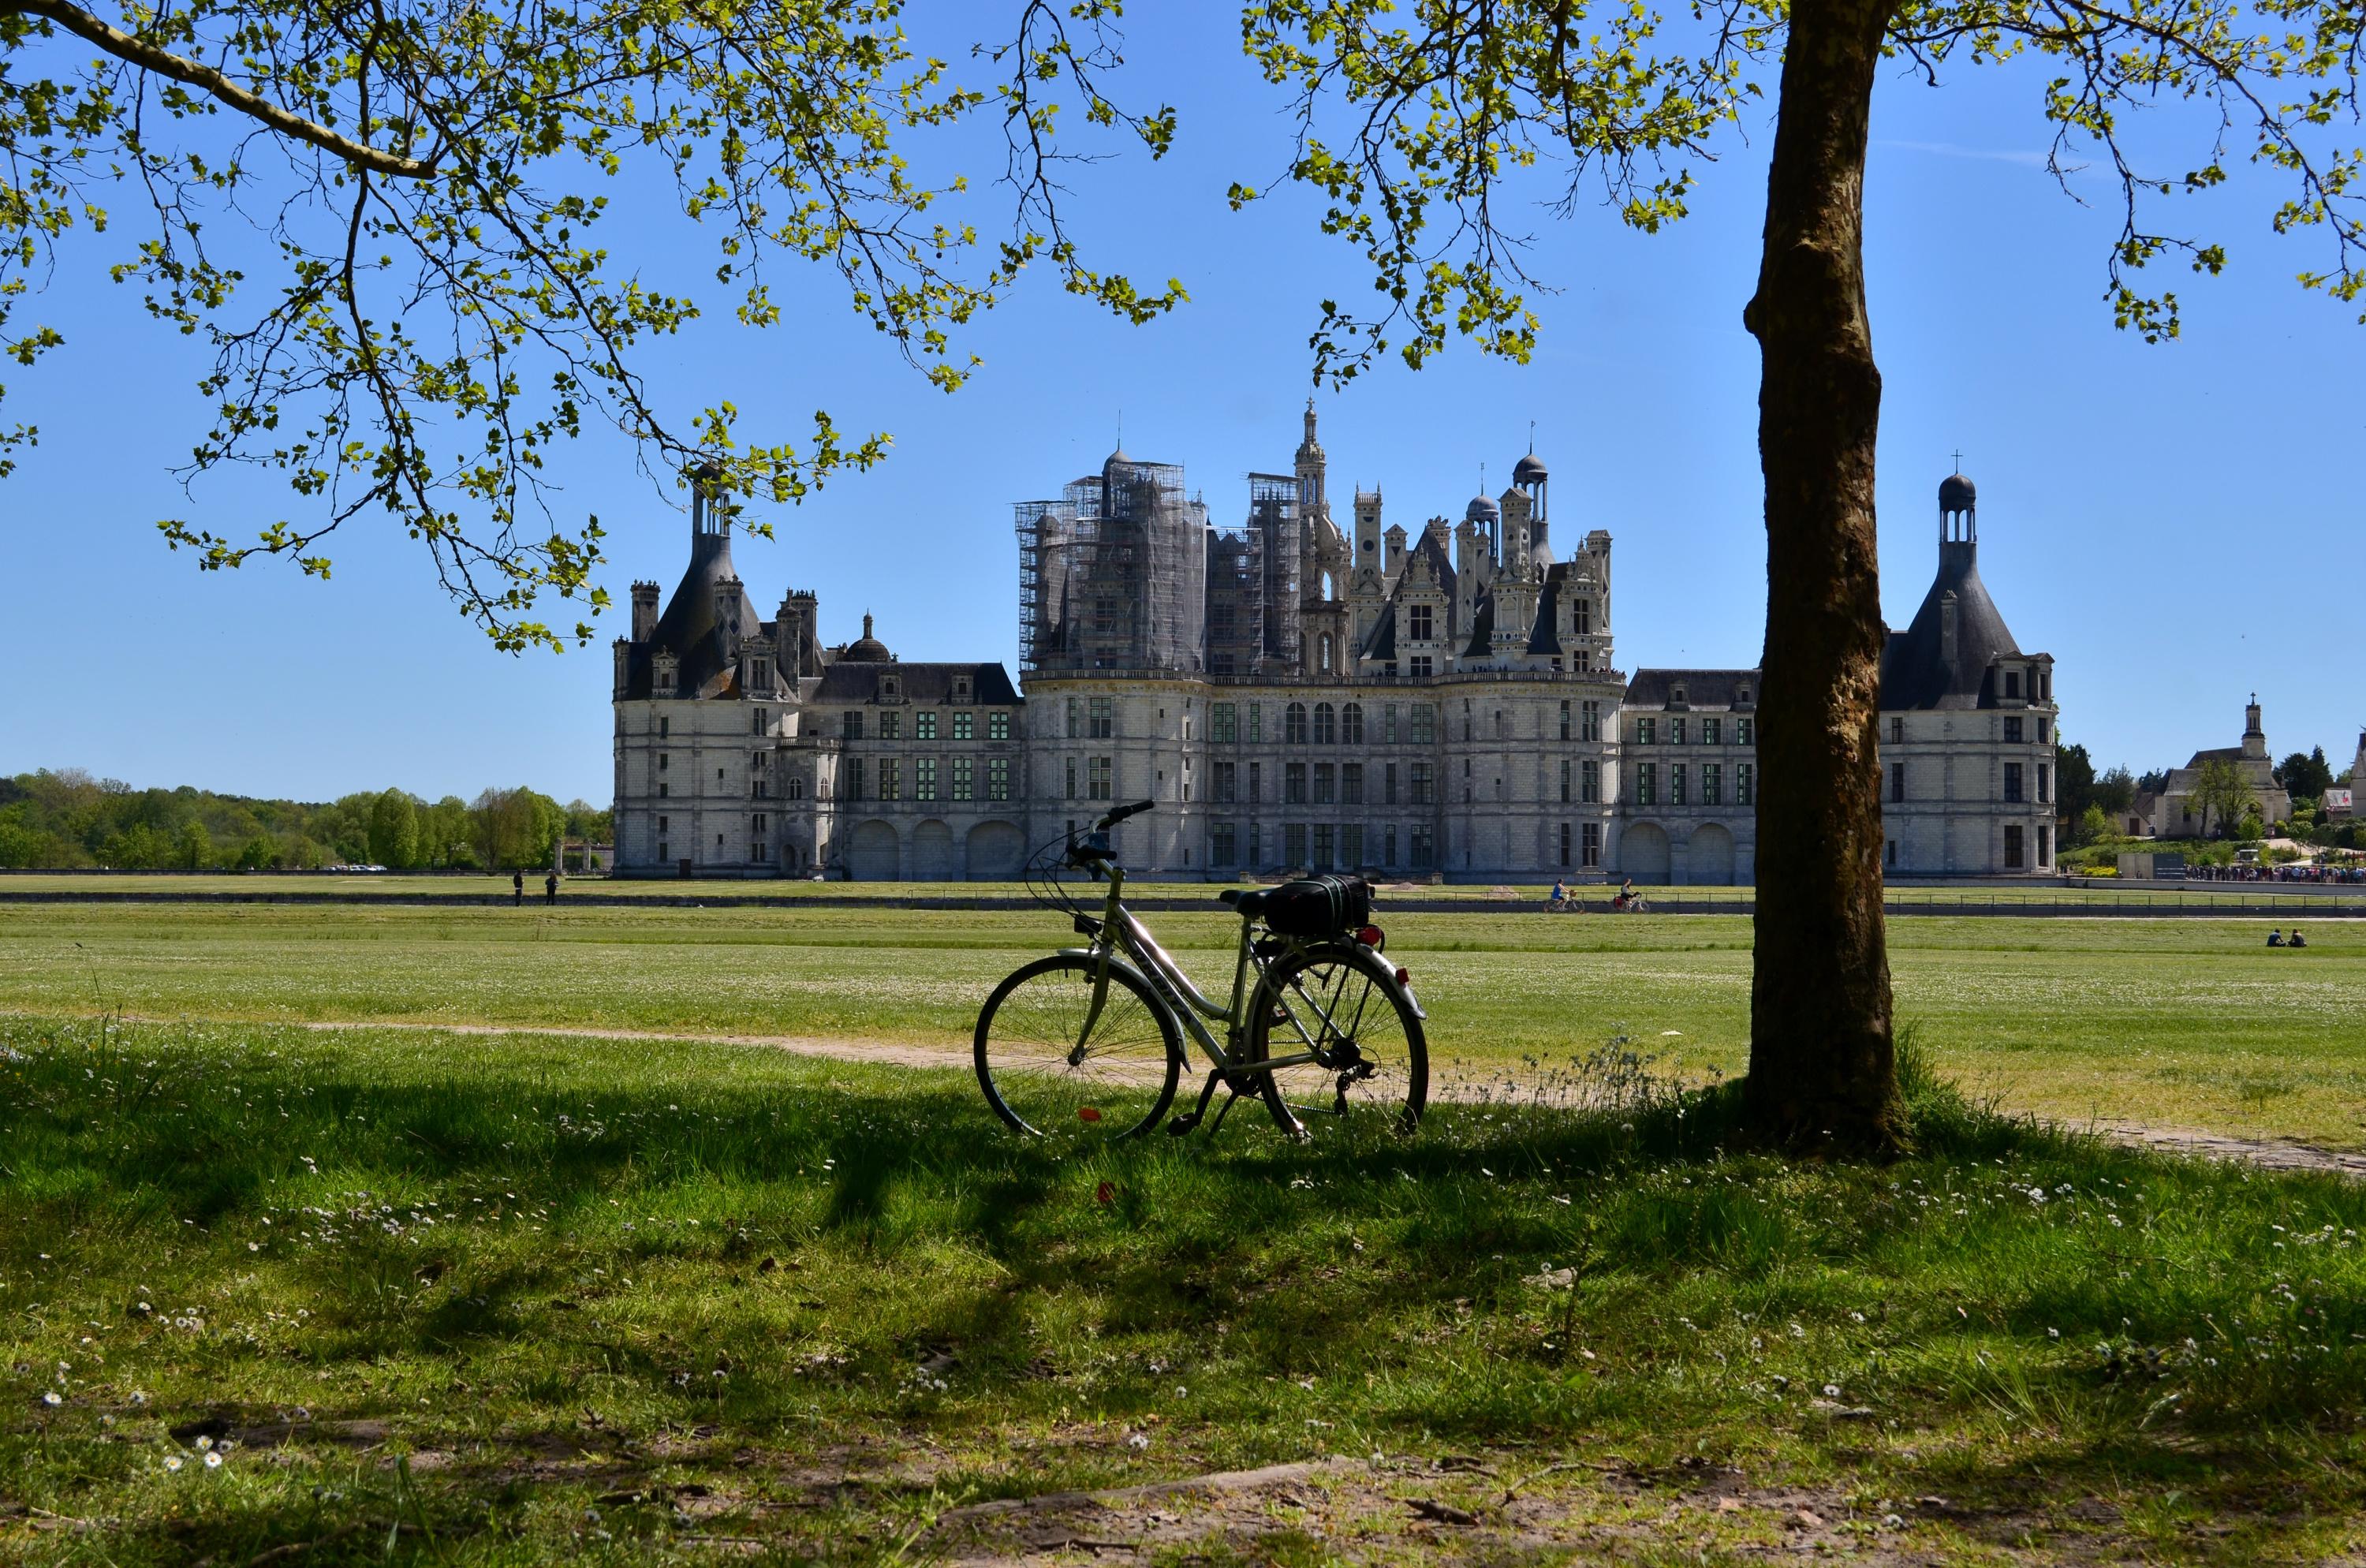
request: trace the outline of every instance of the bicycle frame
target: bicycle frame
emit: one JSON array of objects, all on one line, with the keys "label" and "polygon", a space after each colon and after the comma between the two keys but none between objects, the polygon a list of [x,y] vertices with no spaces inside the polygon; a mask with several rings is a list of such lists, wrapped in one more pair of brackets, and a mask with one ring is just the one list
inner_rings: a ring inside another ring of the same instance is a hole
[{"label": "bicycle frame", "polygon": [[[1248,1009],[1264,993],[1268,964],[1256,952],[1253,920],[1242,919],[1229,1005],[1220,1005],[1207,998],[1121,900],[1125,871],[1113,863],[1109,869],[1110,886],[1091,948],[1062,950],[1068,955],[1091,958],[1097,962],[1093,1000],[1078,1035],[1079,1046],[1088,1038],[1107,998],[1108,975],[1121,946],[1132,962],[1130,968],[1159,997],[1219,1071],[1254,1077],[1282,1068],[1320,1062],[1321,1056],[1292,1012],[1286,1016],[1306,1049],[1297,1054],[1244,1066],[1200,1021],[1204,1018],[1224,1022],[1229,1043],[1237,1051],[1250,1015]],[[1247,990],[1250,973],[1257,975],[1256,992]],[[1298,951],[1304,945],[1290,941],[1287,951]]]}]

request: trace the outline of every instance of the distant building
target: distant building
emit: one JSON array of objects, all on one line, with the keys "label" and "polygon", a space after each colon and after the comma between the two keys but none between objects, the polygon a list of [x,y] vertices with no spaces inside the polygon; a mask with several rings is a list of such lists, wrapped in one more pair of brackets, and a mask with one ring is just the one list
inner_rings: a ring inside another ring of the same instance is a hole
[{"label": "distant building", "polygon": [[[1219,530],[1177,466],[1113,454],[1053,499],[1019,503],[1021,695],[1000,663],[904,664],[873,637],[825,648],[814,595],[792,592],[762,621],[730,565],[728,516],[701,492],[693,501],[692,564],[660,614],[657,584],[635,584],[632,633],[615,645],[616,866],[623,874],[771,875],[824,870],[864,879],[1002,878],[1017,872],[1026,849],[1128,799],[1157,804],[1119,829],[1120,854],[1142,874],[1186,876],[1346,869],[1469,880],[1631,877],[1642,882],[1746,883],[1755,874],[1757,670],[1617,669],[1612,630],[1611,534],[1592,528],[1554,557],[1544,460],[1523,455],[1506,489],[1411,532],[1384,521],[1380,491],[1357,491],[1340,526],[1311,404],[1290,473],[1251,474],[1246,518]],[[1915,620],[1889,638],[1881,671],[1880,742],[1887,865],[1896,874],[2051,874],[2056,714],[2050,655],[2022,652],[1978,577],[1972,482],[1956,474],[1941,485],[1939,570]]]},{"label": "distant building", "polygon": [[2216,761],[2232,763],[2256,796],[2263,822],[2271,824],[2290,817],[2290,795],[2276,780],[2261,721],[2262,711],[2255,692],[2246,708],[2246,728],[2239,746],[2197,750],[2183,767],[2171,770],[2162,789],[2147,802],[2140,799],[2139,807],[2149,804],[2149,811],[2131,814],[2147,823],[2154,836],[2171,838],[2201,837],[2217,831],[2220,826],[2193,797],[2204,765]]}]

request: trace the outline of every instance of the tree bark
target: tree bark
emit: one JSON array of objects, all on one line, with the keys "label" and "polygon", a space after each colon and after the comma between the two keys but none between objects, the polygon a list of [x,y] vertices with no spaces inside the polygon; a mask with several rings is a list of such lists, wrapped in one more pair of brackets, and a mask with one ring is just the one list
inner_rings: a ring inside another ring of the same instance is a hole
[{"label": "tree bark", "polygon": [[1761,1134],[1787,1148],[1886,1156],[1905,1145],[1904,1116],[1896,1084],[1890,984],[1882,911],[1882,828],[1877,744],[1879,665],[1886,634],[1879,607],[1874,483],[1880,381],[1872,349],[1862,265],[1862,194],[1872,88],[1890,0],[1799,0],[1791,12],[1772,162],[1761,277],[1744,321],[1762,346],[1761,452],[1765,482],[1769,595],[1758,737],[1761,773],[1749,1112]]}]

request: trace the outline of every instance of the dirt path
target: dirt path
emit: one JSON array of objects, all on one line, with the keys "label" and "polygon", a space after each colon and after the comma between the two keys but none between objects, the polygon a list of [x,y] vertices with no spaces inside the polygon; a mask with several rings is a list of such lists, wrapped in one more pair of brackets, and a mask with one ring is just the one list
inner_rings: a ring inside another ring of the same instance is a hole
[{"label": "dirt path", "polygon": [[[808,1057],[924,1068],[968,1069],[975,1060],[967,1045],[824,1036],[691,1032],[565,1024],[518,1025],[392,1021],[297,1021],[208,1017],[201,1021],[298,1028],[311,1032],[395,1031],[488,1037],[546,1036],[772,1049]],[[2194,1156],[2247,1162],[2267,1169],[2328,1172],[2366,1179],[2366,1154],[2347,1153],[2290,1140],[2241,1138],[2204,1129],[2115,1121],[2083,1124],[2079,1129],[2124,1145]],[[1484,1092],[1500,1089],[1501,1079],[1458,1079],[1441,1075],[1433,1081],[1431,1099],[1448,1102],[1479,1099]],[[188,1017],[113,1014],[126,1023],[165,1024],[188,1021]],[[0,1017],[53,1017],[57,1014],[0,1010]]]}]

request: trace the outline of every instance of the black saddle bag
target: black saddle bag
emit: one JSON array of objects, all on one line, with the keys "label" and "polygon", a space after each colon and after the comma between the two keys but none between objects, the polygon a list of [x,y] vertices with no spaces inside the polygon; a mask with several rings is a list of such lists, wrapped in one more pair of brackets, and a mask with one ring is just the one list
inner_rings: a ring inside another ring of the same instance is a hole
[{"label": "black saddle bag", "polygon": [[1302,938],[1329,937],[1358,928],[1369,922],[1371,905],[1371,885],[1358,876],[1323,874],[1288,882],[1273,889],[1265,903],[1264,916],[1269,929],[1281,935]]}]

